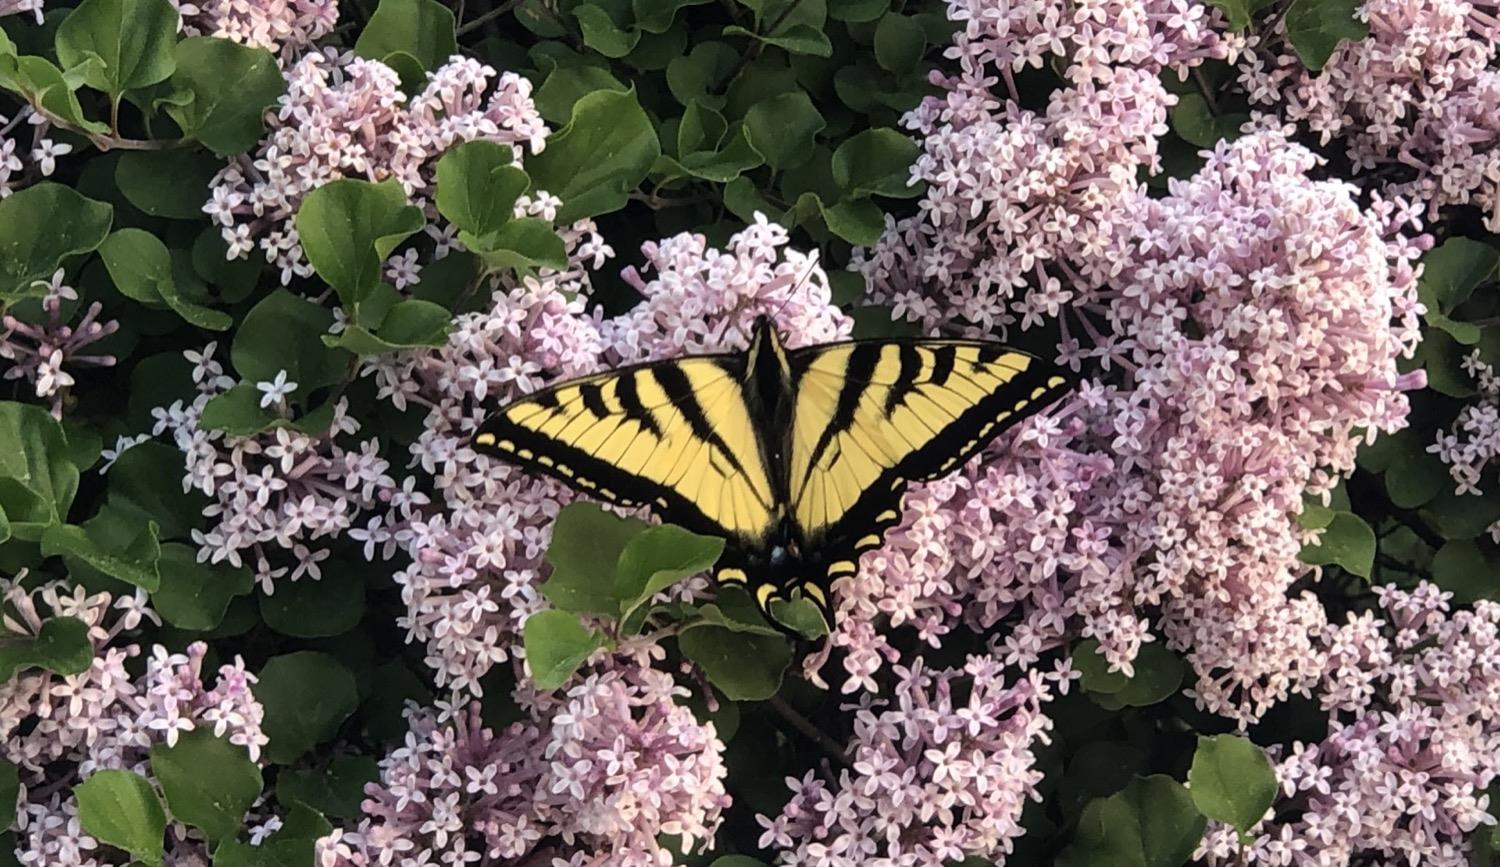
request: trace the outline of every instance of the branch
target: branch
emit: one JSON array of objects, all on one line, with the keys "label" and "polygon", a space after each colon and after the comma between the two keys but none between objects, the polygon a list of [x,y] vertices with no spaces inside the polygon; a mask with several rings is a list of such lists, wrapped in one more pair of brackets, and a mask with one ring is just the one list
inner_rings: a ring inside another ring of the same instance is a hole
[{"label": "branch", "polygon": [[772,696],[768,703],[779,715],[805,736],[821,748],[823,752],[844,768],[851,768],[851,763],[843,747],[794,709],[779,696]]}]

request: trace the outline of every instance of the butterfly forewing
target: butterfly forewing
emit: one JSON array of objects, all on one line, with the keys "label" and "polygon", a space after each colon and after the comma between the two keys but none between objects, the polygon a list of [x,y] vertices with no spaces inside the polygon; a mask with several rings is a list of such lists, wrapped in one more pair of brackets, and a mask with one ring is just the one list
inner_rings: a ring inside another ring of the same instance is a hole
[{"label": "butterfly forewing", "polygon": [[879,545],[883,532],[899,519],[899,500],[906,483],[946,475],[975,454],[1003,430],[1049,404],[1072,384],[1062,371],[1034,357],[987,342],[947,340],[862,341],[807,348],[792,353],[796,397],[788,468],[790,510],[800,534],[799,544],[828,574],[807,577],[827,583],[854,572],[858,552]]},{"label": "butterfly forewing", "polygon": [[667,520],[698,532],[724,536],[743,549],[761,544],[770,532],[775,497],[743,389],[743,359],[738,355],[696,357],[631,367],[559,384],[507,404],[487,420],[474,439],[476,448],[562,480],[589,495],[623,505],[651,505]]}]

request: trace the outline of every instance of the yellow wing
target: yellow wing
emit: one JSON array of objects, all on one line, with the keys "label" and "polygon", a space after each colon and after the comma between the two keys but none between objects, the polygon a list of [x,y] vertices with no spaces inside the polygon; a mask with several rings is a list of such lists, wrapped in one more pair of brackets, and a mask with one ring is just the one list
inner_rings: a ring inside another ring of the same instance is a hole
[{"label": "yellow wing", "polygon": [[802,551],[817,551],[826,568],[813,577],[826,587],[838,578],[855,573],[858,553],[880,545],[884,531],[899,519],[900,497],[907,481],[933,479],[956,469],[1007,428],[1051,403],[1074,384],[1070,374],[1033,356],[991,342],[913,339],[860,341],[807,348],[790,353],[797,386],[789,458],[789,500]]},{"label": "yellow wing", "polygon": [[[554,477],[604,501],[630,506],[653,505],[669,520],[698,532],[726,537],[743,549],[765,539],[771,530],[775,497],[743,390],[743,357],[705,356],[640,365],[561,383],[509,403],[487,420],[473,439],[476,448]],[[726,580],[744,580],[733,574]]]}]

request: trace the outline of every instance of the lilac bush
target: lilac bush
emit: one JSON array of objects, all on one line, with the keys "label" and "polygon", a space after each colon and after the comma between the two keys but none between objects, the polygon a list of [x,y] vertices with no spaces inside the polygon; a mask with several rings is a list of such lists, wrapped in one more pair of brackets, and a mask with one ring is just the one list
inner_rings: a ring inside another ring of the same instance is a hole
[{"label": "lilac bush", "polygon": [[[662,3],[257,0],[0,2],[0,432],[0,862],[30,865],[642,867],[1086,865],[1480,865],[1496,861],[1494,695],[1497,415],[1494,7],[1424,0],[1197,0]],[[760,315],[794,348],[863,337],[993,337],[1072,369],[1081,384],[949,476],[911,487],[897,524],[832,591],[832,624],[790,606],[763,617],[747,594],[708,577],[723,543],[670,525],[672,516],[613,507],[474,451],[470,438],[496,407],[552,383],[628,365],[744,349]]]}]

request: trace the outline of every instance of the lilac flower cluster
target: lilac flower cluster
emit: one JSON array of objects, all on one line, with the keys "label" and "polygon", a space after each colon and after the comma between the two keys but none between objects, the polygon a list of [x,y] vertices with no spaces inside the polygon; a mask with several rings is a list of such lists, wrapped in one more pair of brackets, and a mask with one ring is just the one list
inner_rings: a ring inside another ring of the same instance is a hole
[{"label": "lilac flower cluster", "polygon": [[[946,53],[961,69],[955,76],[932,75],[944,95],[928,98],[904,119],[924,147],[911,173],[930,187],[915,216],[889,225],[885,237],[866,255],[865,270],[899,317],[920,323],[928,330],[969,325],[985,333],[1004,332],[1020,314],[1026,327],[1075,300],[1072,283],[1089,282],[1074,272],[1108,246],[1120,220],[1130,220],[1140,170],[1157,168],[1157,138],[1166,132],[1167,110],[1176,102],[1158,79],[1163,69],[1184,71],[1208,58],[1229,57],[1237,43],[1212,29],[1219,13],[1194,0],[1109,0],[1073,3],[1062,0],[1017,4],[980,0],[950,0],[949,18],[963,25]],[[1067,84],[1052,93],[1042,113],[1022,109],[1015,75],[1027,67],[1040,67],[1054,55],[1067,61]]]},{"label": "lilac flower cluster", "polygon": [[[183,491],[197,489],[212,500],[203,514],[215,522],[208,530],[192,530],[200,561],[252,566],[264,592],[273,594],[278,580],[321,579],[320,562],[331,556],[327,544],[342,534],[365,544],[366,557],[391,557],[405,532],[404,521],[429,501],[410,478],[399,486],[390,474],[389,462],[379,455],[379,439],[364,440],[356,451],[337,444],[336,436],[358,433],[361,424],[347,414],[347,400],[338,398],[327,431],[307,433],[285,425],[246,438],[204,428],[198,423],[206,403],[236,384],[214,357],[216,344],[211,343],[201,350],[185,352],[198,391],[189,403],[181,400],[154,410],[153,436],[169,435],[186,457]],[[276,398],[289,384],[284,381],[261,384],[268,398]],[[262,400],[263,406],[272,403],[285,415],[285,402]],[[363,515],[365,527],[354,526]]]},{"label": "lilac flower cluster", "polygon": [[[436,216],[431,202],[436,159],[458,142],[483,139],[512,146],[518,162],[527,148],[539,152],[549,131],[531,101],[531,82],[513,73],[501,73],[473,59],[457,56],[430,74],[424,90],[408,101],[396,72],[382,63],[327,49],[306,54],[287,71],[287,89],[269,123],[269,133],[255,155],[234,157],[212,182],[212,197],[203,208],[220,226],[232,257],[248,255],[258,244],[268,261],[280,270],[282,283],[310,275],[292,219],[304,195],[335,178],[396,179],[414,201]],[[537,209],[556,208],[542,191],[533,191],[519,207]],[[429,226],[445,249],[458,241]]]},{"label": "lilac flower cluster", "polygon": [[483,726],[476,703],[441,716],[413,709],[406,743],[383,760],[380,782],[368,784],[363,817],[354,829],[337,831],[318,842],[318,867],[461,865],[477,861],[498,864],[548,863],[578,867],[670,867],[674,858],[658,841],[659,834],[676,836],[683,852],[710,841],[730,800],[724,789],[723,747],[712,722],[699,722],[679,700],[690,694],[666,673],[650,668],[650,658],[664,655],[656,645],[642,645],[634,656],[603,659],[560,697],[518,690],[527,718],[497,733]]},{"label": "lilac flower cluster", "polygon": [[332,31],[338,20],[338,0],[196,0],[171,0],[181,16],[182,30],[188,36],[204,35],[228,39],[238,43],[281,53],[284,59],[309,46]]},{"label": "lilac flower cluster", "polygon": [[[158,645],[152,648],[142,675],[132,677],[126,662],[142,654],[141,646],[124,642],[121,637],[147,620],[160,624],[142,592],[113,599],[108,593],[93,594],[52,581],[30,591],[22,587],[24,573],[11,580],[0,578],[4,630],[22,637],[36,635],[44,620],[54,616],[76,618],[87,624],[96,655],[88,669],[77,675],[61,676],[38,670],[27,670],[0,684],[0,757],[20,768],[22,789],[17,818],[17,851],[21,864],[31,867],[124,865],[128,858],[99,851],[99,843],[81,829],[71,789],[98,769],[127,769],[149,775],[149,750],[156,743],[175,744],[181,733],[202,728],[246,748],[254,760],[268,741],[260,726],[263,711],[249,690],[254,678],[239,659],[220,667],[215,680],[208,684],[201,668],[208,647],[199,641],[177,655]],[[202,838],[182,824],[174,824],[169,835],[169,863],[207,863],[208,850]]]},{"label": "lilac flower cluster", "polygon": [[[1475,349],[1464,358],[1463,369],[1476,379],[1478,390],[1476,397],[1461,408],[1451,430],[1438,432],[1434,441],[1427,449],[1447,465],[1458,494],[1481,495],[1480,483],[1486,470],[1500,458],[1500,381],[1493,366],[1483,361],[1480,350]],[[1491,537],[1500,543],[1500,521],[1488,528]]]},{"label": "lilac flower cluster", "polygon": [[1340,137],[1351,162],[1385,189],[1386,194],[1424,203],[1433,218],[1444,205],[1473,203],[1484,210],[1490,230],[1500,231],[1500,69],[1496,64],[1494,46],[1500,35],[1495,2],[1464,0],[1368,0],[1357,13],[1370,26],[1367,38],[1342,43],[1319,73],[1310,72],[1285,45],[1285,19],[1252,51],[1244,53],[1239,80],[1252,100],[1317,134],[1324,144]]},{"label": "lilac flower cluster", "polygon": [[119,326],[117,320],[101,321],[99,316],[103,305],[92,302],[76,323],[71,323],[73,310],[70,305],[68,315],[63,314],[64,302],[78,301],[78,294],[74,288],[64,283],[64,269],[58,269],[48,281],[36,281],[33,288],[44,288],[46,293],[41,300],[41,322],[28,322],[9,312],[0,317],[0,358],[10,362],[3,374],[5,379],[25,379],[33,383],[36,396],[49,402],[53,416],[61,418],[65,401],[75,380],[63,365],[113,366],[116,360],[113,355],[83,352],[88,346],[116,332]]},{"label": "lilac flower cluster", "polygon": [[725,251],[709,248],[701,236],[686,234],[644,246],[645,259],[656,276],[648,282],[637,271],[626,272],[646,301],[617,319],[585,314],[586,285],[579,276],[549,275],[495,291],[489,311],[459,317],[445,346],[430,352],[411,352],[374,361],[367,368],[379,385],[379,394],[402,408],[415,404],[429,410],[423,432],[412,448],[413,462],[433,477],[440,507],[409,520],[409,533],[398,540],[412,556],[412,565],[396,574],[408,611],[400,621],[410,640],[424,642],[439,684],[478,693],[478,679],[494,664],[508,659],[525,617],[544,606],[537,588],[544,577],[542,560],[553,518],[571,496],[564,487],[477,455],[466,443],[493,404],[558,378],[577,376],[607,366],[688,351],[743,347],[757,312],[775,312],[787,332],[812,342],[847,334],[853,323],[832,305],[825,275],[808,256],[787,248],[787,232],[763,219],[732,238]]},{"label": "lilac flower cluster", "polygon": [[1035,747],[1053,726],[1042,707],[1057,694],[1066,694],[1073,673],[1065,664],[1054,673],[1033,672],[1026,679],[1010,682],[996,656],[971,656],[962,669],[931,672],[918,657],[909,667],[895,666],[894,701],[864,693],[853,706],[854,726],[851,763],[832,782],[821,779],[816,771],[787,781],[794,795],[776,818],[757,817],[765,830],[759,845],[779,850],[778,863],[793,867],[940,867],[974,856],[1001,863],[1023,832],[1020,816],[1027,799],[1039,800]]},{"label": "lilac flower cluster", "polygon": [[[1310,643],[1322,625],[1322,608],[1310,595],[1288,600],[1286,592],[1303,570],[1297,557],[1305,536],[1294,521],[1305,492],[1326,493],[1353,465],[1357,430],[1388,431],[1402,427],[1408,406],[1400,390],[1420,385],[1420,374],[1398,377],[1396,359],[1414,350],[1419,324],[1412,261],[1421,250],[1398,233],[1414,219],[1408,210],[1385,201],[1362,213],[1347,185],[1308,179],[1317,157],[1265,128],[1213,151],[1201,173],[1156,200],[1137,190],[1088,249],[1050,250],[1046,265],[1067,275],[1071,288],[1060,353],[1065,361],[1093,360],[1111,379],[1083,387],[1070,404],[1024,430],[1015,454],[970,466],[962,476],[908,499],[910,525],[892,536],[893,546],[868,558],[858,583],[844,593],[850,616],[834,642],[849,645],[850,690],[880,664],[885,639],[861,623],[881,609],[916,619],[935,643],[937,610],[986,628],[1015,607],[1027,613],[1007,640],[1010,663],[1027,664],[1077,629],[1102,641],[1107,658],[1126,670],[1140,643],[1152,639],[1146,609],[1161,609],[1156,625],[1201,675],[1193,691],[1203,708],[1248,723],[1316,678]],[[866,263],[875,283],[895,296],[914,291],[903,279],[895,245],[926,236],[899,233]],[[922,297],[939,306],[967,303],[936,283]],[[986,257],[1026,259],[1021,251],[977,245]],[[995,199],[971,190],[958,194],[985,204]],[[929,199],[956,204],[944,191],[934,190]],[[1019,168],[993,182],[1007,184]]]},{"label": "lilac flower cluster", "polygon": [[1275,766],[1282,792],[1269,817],[1252,831],[1253,841],[1243,854],[1233,829],[1212,827],[1197,853],[1213,865],[1421,864],[1425,867],[1463,867],[1471,863],[1466,837],[1478,827],[1495,824],[1485,791],[1500,773],[1500,726],[1494,711],[1497,694],[1494,672],[1500,668],[1500,604],[1482,600],[1470,610],[1451,611],[1449,594],[1424,581],[1414,589],[1377,588],[1380,611],[1350,615],[1342,626],[1328,625],[1320,636],[1322,707],[1333,715],[1329,736],[1317,744],[1296,743]]}]

